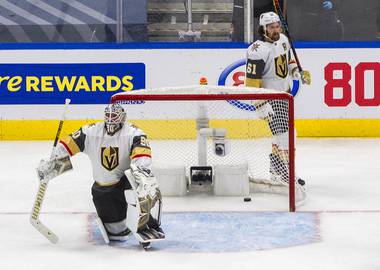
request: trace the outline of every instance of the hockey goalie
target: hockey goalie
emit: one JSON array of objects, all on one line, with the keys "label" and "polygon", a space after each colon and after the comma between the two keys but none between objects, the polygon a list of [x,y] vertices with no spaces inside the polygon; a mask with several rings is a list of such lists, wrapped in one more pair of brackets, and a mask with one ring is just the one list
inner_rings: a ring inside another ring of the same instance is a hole
[{"label": "hockey goalie", "polygon": [[94,181],[92,188],[92,195],[98,218],[99,226],[106,244],[110,241],[126,241],[131,233],[136,237],[145,249],[150,247],[150,242],[164,239],[165,235],[161,227],[161,219],[162,197],[156,180],[151,171],[151,148],[144,132],[126,121],[126,113],[120,104],[110,104],[105,108],[104,121],[84,126],[62,139],[54,150],[53,158],[47,161],[42,159],[37,169],[40,181],[45,182],[72,168],[70,157],[80,152],[87,154],[90,159],[92,166]]}]

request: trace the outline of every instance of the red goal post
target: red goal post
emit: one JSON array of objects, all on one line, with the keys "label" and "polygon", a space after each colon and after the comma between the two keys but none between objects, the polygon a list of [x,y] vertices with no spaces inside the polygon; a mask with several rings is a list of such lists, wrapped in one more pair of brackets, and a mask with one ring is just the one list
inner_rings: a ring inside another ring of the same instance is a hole
[{"label": "red goal post", "polygon": [[[287,123],[288,129],[288,144],[289,148],[288,155],[289,177],[289,211],[293,212],[296,210],[295,189],[295,143],[294,120],[294,103],[293,96],[287,93],[278,91],[245,87],[206,86],[195,85],[193,86],[171,87],[163,88],[157,88],[131,91],[114,94],[111,98],[111,103],[132,104],[144,103],[151,101],[157,102],[178,101],[196,102],[221,101],[251,101],[252,105],[254,101],[283,100],[287,102],[287,115],[288,119]],[[126,108],[128,122],[133,119],[128,118],[129,112],[129,107]],[[161,106],[158,110],[164,110]],[[149,138],[149,132],[147,134]]]}]

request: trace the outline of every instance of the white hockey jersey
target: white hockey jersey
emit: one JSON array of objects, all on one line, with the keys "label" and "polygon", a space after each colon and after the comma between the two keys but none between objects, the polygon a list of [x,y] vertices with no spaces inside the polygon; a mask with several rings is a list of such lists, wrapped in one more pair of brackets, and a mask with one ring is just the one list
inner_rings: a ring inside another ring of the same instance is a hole
[{"label": "white hockey jersey", "polygon": [[104,121],[98,123],[84,126],[60,141],[61,144],[71,156],[79,152],[87,154],[91,161],[94,180],[100,185],[106,186],[116,184],[124,174],[124,171],[130,168],[131,160],[144,159],[148,158],[149,160],[146,167],[150,167],[151,151],[147,138],[143,131],[128,123],[124,124],[122,128],[112,136],[107,134],[104,127]]},{"label": "white hockey jersey", "polygon": [[289,65],[294,65],[294,60],[291,60],[290,47],[288,39],[284,34],[280,34],[280,37],[278,41],[272,43],[259,40],[255,41],[247,50],[246,79],[246,86],[258,86],[254,84],[251,84],[252,80],[261,80],[260,86],[263,88],[271,89],[289,92],[290,86]]}]

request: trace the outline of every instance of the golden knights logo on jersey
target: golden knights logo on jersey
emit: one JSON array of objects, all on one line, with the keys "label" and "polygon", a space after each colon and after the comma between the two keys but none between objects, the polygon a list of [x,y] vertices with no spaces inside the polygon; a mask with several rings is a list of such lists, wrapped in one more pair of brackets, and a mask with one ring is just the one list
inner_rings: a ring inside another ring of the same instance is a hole
[{"label": "golden knights logo on jersey", "polygon": [[286,54],[284,54],[275,58],[275,69],[276,75],[282,78],[286,78],[288,74],[288,66]]},{"label": "golden knights logo on jersey", "polygon": [[119,148],[110,146],[111,147],[101,147],[101,160],[102,166],[106,169],[110,171],[114,170],[119,164]]}]

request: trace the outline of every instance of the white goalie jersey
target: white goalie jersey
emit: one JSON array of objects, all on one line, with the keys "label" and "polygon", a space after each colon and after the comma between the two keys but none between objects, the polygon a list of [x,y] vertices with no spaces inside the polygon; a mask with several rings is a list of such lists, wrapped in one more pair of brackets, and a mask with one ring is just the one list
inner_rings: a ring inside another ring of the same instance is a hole
[{"label": "white goalie jersey", "polygon": [[106,133],[103,122],[84,126],[75,132],[69,135],[60,141],[59,147],[72,156],[79,152],[82,152],[88,155],[92,163],[93,175],[94,180],[100,185],[105,186],[112,185],[118,182],[123,175],[125,170],[129,169],[132,162],[138,166],[142,166],[149,169],[151,164],[151,150],[146,136],[143,131],[128,123],[125,123],[120,131],[111,136]]},{"label": "white goalie jersey", "polygon": [[278,41],[272,43],[259,40],[255,42],[248,48],[247,53],[246,78],[246,85],[249,86],[259,87],[289,92],[291,81],[290,82],[289,72],[296,66],[295,61],[291,59],[290,46],[288,39],[284,34],[280,34],[280,37]]}]

